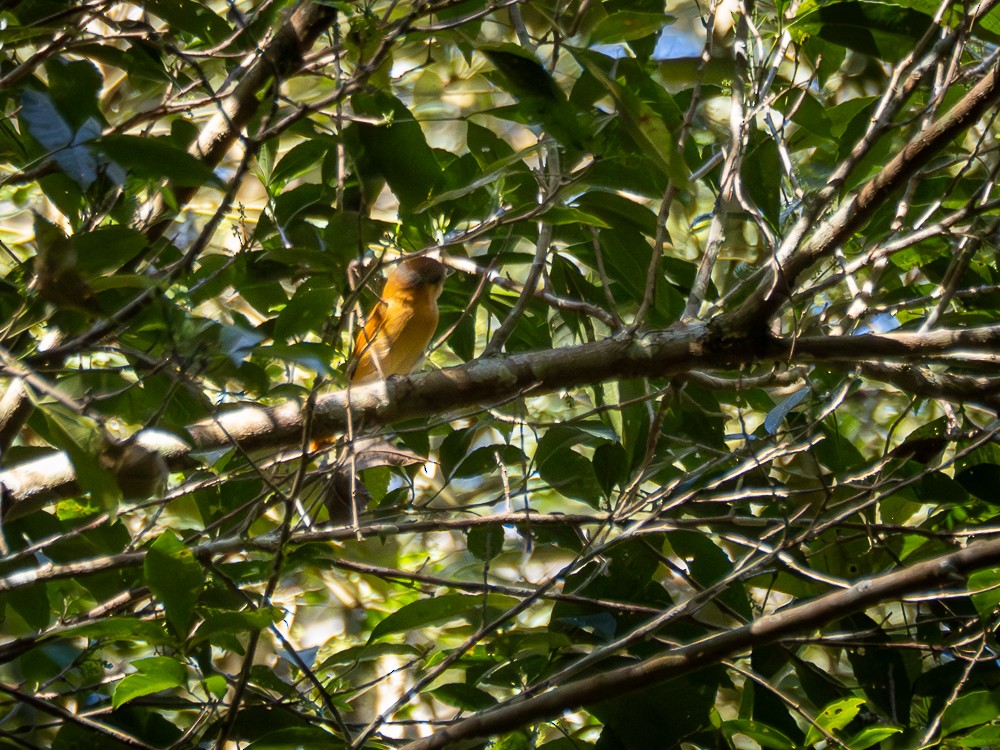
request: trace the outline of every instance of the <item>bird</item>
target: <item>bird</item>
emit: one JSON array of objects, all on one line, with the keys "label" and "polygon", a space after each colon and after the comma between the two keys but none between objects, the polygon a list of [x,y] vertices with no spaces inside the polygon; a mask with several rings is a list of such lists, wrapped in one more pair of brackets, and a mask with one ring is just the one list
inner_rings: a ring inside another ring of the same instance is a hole
[{"label": "bird", "polygon": [[[439,321],[437,301],[443,289],[446,267],[435,259],[422,256],[401,261],[389,274],[379,299],[367,316],[363,329],[358,332],[346,372],[351,386],[411,373],[421,360]],[[422,463],[423,459],[410,451],[394,446],[381,436],[354,438],[352,445],[341,450],[336,465],[331,473],[325,501],[331,520],[342,521],[356,517],[359,510],[370,505],[371,495],[356,473],[361,470],[381,465],[403,466],[414,463]],[[321,447],[324,443],[314,443],[310,450]]]},{"label": "bird", "polygon": [[379,300],[368,314],[364,328],[357,333],[347,374],[352,385],[409,374],[421,361],[438,324],[439,316],[437,301],[442,292],[447,269],[440,261],[424,256],[402,260],[389,275]]}]

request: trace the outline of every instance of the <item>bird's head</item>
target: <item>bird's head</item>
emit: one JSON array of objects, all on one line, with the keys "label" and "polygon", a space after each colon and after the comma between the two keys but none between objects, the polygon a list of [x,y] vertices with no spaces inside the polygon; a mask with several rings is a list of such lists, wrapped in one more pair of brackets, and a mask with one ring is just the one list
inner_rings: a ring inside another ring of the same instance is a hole
[{"label": "bird's head", "polygon": [[433,287],[436,292],[435,297],[441,293],[447,270],[443,264],[433,258],[422,256],[402,261],[391,272],[387,281],[387,288],[391,287],[399,290],[412,291]]}]

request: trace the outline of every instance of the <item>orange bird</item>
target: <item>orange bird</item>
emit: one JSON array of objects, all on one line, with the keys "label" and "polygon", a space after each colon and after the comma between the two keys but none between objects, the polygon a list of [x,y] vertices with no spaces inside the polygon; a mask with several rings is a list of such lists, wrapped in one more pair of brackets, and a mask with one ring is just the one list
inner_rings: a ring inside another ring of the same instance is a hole
[{"label": "orange bird", "polygon": [[379,300],[369,314],[365,326],[358,334],[354,344],[353,365],[349,372],[351,384],[357,384],[391,376],[409,374],[420,362],[437,326],[439,316],[437,300],[443,289],[446,267],[438,261],[428,257],[417,257],[400,262],[389,275]]}]

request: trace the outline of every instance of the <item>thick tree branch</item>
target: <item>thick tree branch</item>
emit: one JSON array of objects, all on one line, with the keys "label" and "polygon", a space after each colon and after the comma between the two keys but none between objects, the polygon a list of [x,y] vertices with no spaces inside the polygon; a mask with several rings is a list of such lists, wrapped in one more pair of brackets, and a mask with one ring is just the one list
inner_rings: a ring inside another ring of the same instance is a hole
[{"label": "thick tree branch", "polygon": [[[662,377],[691,371],[735,368],[771,359],[791,365],[821,362],[854,366],[860,361],[909,362],[955,352],[996,353],[1000,348],[1000,325],[968,329],[940,329],[923,333],[902,332],[851,336],[751,340],[745,337],[722,337],[712,333],[712,326],[698,323],[631,337],[612,337],[582,345],[489,359],[406,378],[391,379],[321,396],[315,404],[311,428],[314,439],[343,435],[350,423],[359,434],[408,419],[427,417],[500,403],[528,393],[540,393],[636,377]],[[299,403],[289,403],[274,407],[249,406],[237,408],[190,427],[185,440],[156,430],[138,432],[133,444],[159,455],[170,467],[179,468],[190,462],[190,450],[223,450],[236,444],[246,451],[298,446],[302,440],[303,416]],[[76,491],[74,470],[66,454],[59,452],[0,471],[0,482],[7,511],[27,512],[54,497]],[[990,388],[975,393],[971,401],[992,403]],[[913,386],[913,374],[903,368],[901,387]],[[891,382],[892,368],[882,367],[883,378]],[[979,385],[996,382],[987,377]]]},{"label": "thick tree branch", "polygon": [[928,398],[935,398],[960,403],[975,403],[990,409],[996,414],[1000,414],[1000,376],[968,375],[931,371],[925,368],[920,369],[904,364],[881,362],[858,362],[861,373],[870,379],[890,383],[901,390]]},{"label": "thick tree branch", "polygon": [[894,360],[902,359],[910,361],[967,351],[984,352],[1000,352],[1000,325],[961,329],[938,329],[925,332],[897,332],[851,336],[806,336],[785,340],[774,340],[774,347],[778,350],[787,352],[798,360],[807,359],[813,361],[857,361],[863,359]]},{"label": "thick tree branch", "polygon": [[761,617],[748,624],[677,648],[662,656],[557,687],[539,696],[522,700],[515,698],[405,746],[403,750],[435,750],[473,739],[490,736],[553,717],[569,710],[623,696],[654,684],[685,675],[751,649],[820,627],[872,606],[919,592],[964,586],[966,576],[975,571],[1000,564],[1000,539],[974,543],[961,551],[916,564],[908,568],[859,582],[847,589],[839,590],[802,604]]}]

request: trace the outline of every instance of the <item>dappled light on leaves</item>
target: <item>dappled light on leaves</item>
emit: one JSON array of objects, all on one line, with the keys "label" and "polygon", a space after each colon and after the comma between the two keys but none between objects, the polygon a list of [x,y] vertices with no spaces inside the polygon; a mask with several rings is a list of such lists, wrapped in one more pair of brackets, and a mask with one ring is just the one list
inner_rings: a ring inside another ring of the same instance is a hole
[{"label": "dappled light on leaves", "polygon": [[1000,281],[996,267],[1000,11],[996,4],[667,2],[291,2],[159,0],[135,2],[9,2],[0,13],[0,166],[0,744],[16,747],[345,747],[663,748],[1000,747],[996,718],[1000,473]]}]

